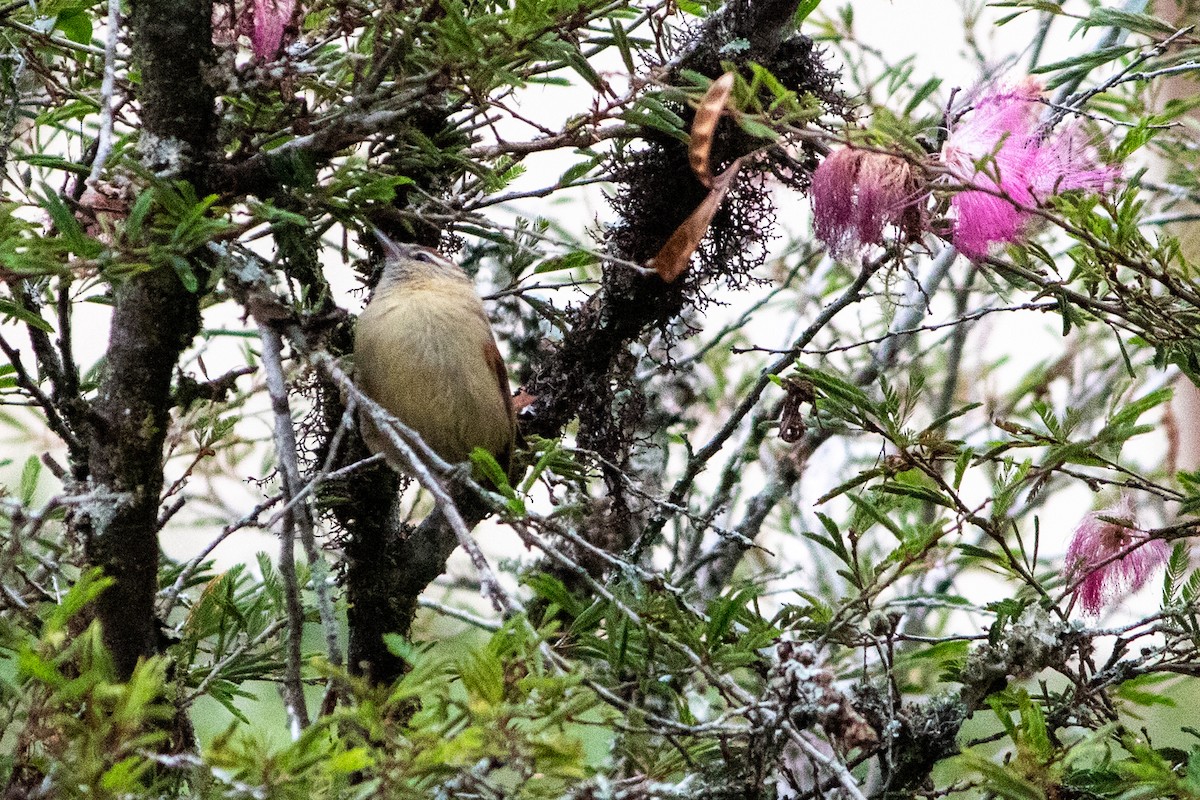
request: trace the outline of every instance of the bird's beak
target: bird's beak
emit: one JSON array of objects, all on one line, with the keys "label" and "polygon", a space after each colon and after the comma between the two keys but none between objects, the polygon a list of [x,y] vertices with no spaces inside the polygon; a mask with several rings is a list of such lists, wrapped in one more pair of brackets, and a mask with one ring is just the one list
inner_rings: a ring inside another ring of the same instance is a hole
[{"label": "bird's beak", "polygon": [[382,248],[385,260],[399,260],[402,256],[402,252],[398,244],[391,239],[375,226],[371,226],[374,235]]}]

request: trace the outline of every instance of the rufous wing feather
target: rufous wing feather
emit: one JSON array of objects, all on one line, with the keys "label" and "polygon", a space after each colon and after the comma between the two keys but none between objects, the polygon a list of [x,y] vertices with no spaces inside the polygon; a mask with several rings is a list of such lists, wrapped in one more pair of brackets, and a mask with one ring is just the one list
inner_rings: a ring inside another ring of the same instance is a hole
[{"label": "rufous wing feather", "polygon": [[495,453],[496,459],[507,474],[511,468],[512,451],[515,445],[516,435],[516,421],[506,366],[496,344],[494,339],[487,342],[484,348],[484,359],[492,369],[497,381],[497,386],[510,426],[510,434],[508,443],[502,452]]}]

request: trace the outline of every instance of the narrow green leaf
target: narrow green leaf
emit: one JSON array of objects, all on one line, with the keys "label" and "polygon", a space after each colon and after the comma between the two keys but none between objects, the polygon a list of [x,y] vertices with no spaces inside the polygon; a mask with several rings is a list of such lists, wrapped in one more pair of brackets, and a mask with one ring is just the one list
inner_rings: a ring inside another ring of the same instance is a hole
[{"label": "narrow green leaf", "polygon": [[39,315],[11,301],[0,298],[0,316],[18,320],[30,326],[49,333],[53,333],[54,329],[52,325]]},{"label": "narrow green leaf", "polygon": [[94,258],[104,249],[99,242],[88,237],[71,210],[49,186],[44,186],[44,193],[41,198],[41,205],[50,217],[62,241],[70,252],[86,258]]},{"label": "narrow green leaf", "polygon": [[941,78],[931,78],[918,88],[904,110],[904,116],[910,115],[919,108],[922,103],[939,88],[943,82]]},{"label": "narrow green leaf", "polygon": [[623,62],[630,75],[636,74],[637,70],[633,58],[630,43],[625,30],[619,20],[614,18],[610,20],[610,24],[612,31],[614,44],[617,48],[621,56]]},{"label": "narrow green leaf", "polygon": [[139,193],[132,206],[124,226],[126,244],[136,245],[142,241],[142,228],[145,220],[154,203],[155,195],[153,189],[144,189]]},{"label": "narrow green leaf", "polygon": [[30,455],[26,460],[22,470],[19,486],[19,496],[23,505],[27,507],[32,505],[42,470],[42,463],[36,456]]},{"label": "narrow green leaf", "polygon": [[191,293],[196,293],[199,288],[199,283],[198,278],[187,259],[181,256],[175,255],[169,256],[169,261],[177,274],[186,290]]},{"label": "narrow green leaf", "polygon": [[1132,32],[1144,34],[1153,37],[1163,37],[1172,35],[1176,31],[1175,27],[1149,14],[1125,12],[1116,8],[1093,8],[1086,19],[1080,21],[1078,28],[1107,27],[1123,28]]},{"label": "narrow green leaf", "polygon": [[793,24],[798,27],[813,13],[820,4],[821,0],[800,0],[793,20]]},{"label": "narrow green leaf", "polygon": [[33,166],[70,172],[79,175],[90,175],[90,167],[58,156],[35,153],[30,154],[20,154],[15,156],[15,160],[27,163]]}]

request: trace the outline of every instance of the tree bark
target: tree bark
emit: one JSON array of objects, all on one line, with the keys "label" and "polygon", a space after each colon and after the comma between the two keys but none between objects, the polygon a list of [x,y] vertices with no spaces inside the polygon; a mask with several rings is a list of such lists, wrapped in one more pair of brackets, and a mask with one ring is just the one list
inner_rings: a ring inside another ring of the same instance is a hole
[{"label": "tree bark", "polygon": [[[163,267],[133,277],[116,287],[111,329],[100,390],[90,416],[89,474],[94,497],[81,518],[89,560],[115,582],[98,599],[96,611],[119,677],[128,678],[139,660],[156,652],[158,633],[153,611],[159,552],[157,537],[159,501],[163,483],[163,444],[169,420],[171,375],[181,354],[199,330],[199,296],[186,288],[173,270]],[[211,49],[211,4],[203,0],[141,0],[133,4],[130,22],[135,62],[140,72],[141,149],[145,165],[163,177],[192,179],[201,172],[195,167],[208,148],[214,124],[213,96],[202,75]],[[194,258],[193,270],[202,277],[208,271],[201,258]]]}]

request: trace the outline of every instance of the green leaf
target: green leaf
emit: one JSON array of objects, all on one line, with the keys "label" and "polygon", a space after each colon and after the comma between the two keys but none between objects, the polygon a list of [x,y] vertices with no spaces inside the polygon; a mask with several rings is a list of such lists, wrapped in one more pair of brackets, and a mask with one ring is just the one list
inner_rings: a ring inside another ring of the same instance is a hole
[{"label": "green leaf", "polygon": [[549,273],[559,271],[581,269],[593,266],[598,262],[594,254],[584,251],[573,251],[562,256],[551,258],[541,262],[534,270],[535,274]]},{"label": "green leaf", "polygon": [[627,122],[656,130],[669,135],[685,143],[689,141],[689,137],[685,131],[686,123],[675,111],[671,109],[657,97],[653,95],[646,95],[639,98],[635,106],[624,113],[621,117]]},{"label": "green leaf", "polygon": [[531,572],[523,575],[520,581],[525,585],[529,586],[539,597],[556,605],[565,612],[572,617],[577,617],[584,609],[582,602],[574,595],[570,593],[559,579],[545,573]]},{"label": "green leaf", "polygon": [[911,497],[926,502],[952,509],[957,507],[951,499],[947,498],[928,487],[898,482],[887,482],[878,487],[880,491],[890,494]]},{"label": "green leaf", "polygon": [[967,543],[959,543],[954,546],[966,556],[998,564],[1003,566],[1007,569],[1008,565],[1006,560],[1001,556],[978,546]]},{"label": "green leaf", "polygon": [[557,182],[559,186],[569,186],[592,171],[597,165],[603,161],[603,157],[594,156],[584,161],[580,162],[573,165],[563,172]]},{"label": "green leaf", "polygon": [[300,214],[276,207],[273,203],[253,203],[250,208],[254,218],[269,222],[273,224],[282,224],[295,226],[301,228],[306,228],[309,222],[307,218]]},{"label": "green leaf", "polygon": [[1019,775],[1011,766],[997,764],[971,750],[955,759],[968,769],[979,773],[984,780],[983,787],[995,795],[1006,800],[1046,800],[1046,796],[1039,787]]},{"label": "green leaf", "polygon": [[1165,569],[1162,599],[1162,607],[1165,608],[1173,604],[1177,597],[1181,581],[1190,563],[1189,549],[1185,543],[1176,541]]},{"label": "green leaf", "polygon": [[94,258],[102,252],[103,248],[102,244],[86,235],[72,211],[49,186],[43,186],[44,192],[41,198],[41,205],[50,217],[59,234],[59,238],[70,252],[85,258]]},{"label": "green leaf", "polygon": [[638,71],[635,65],[629,40],[626,32],[621,22],[614,18],[610,20],[610,26],[612,31],[614,44],[617,48],[621,56],[623,62],[630,75],[636,74]]},{"label": "green leaf", "polygon": [[561,53],[564,62],[579,75],[594,89],[598,91],[604,91],[605,83],[587,58],[575,46],[566,46]]},{"label": "green leaf", "polygon": [[1123,28],[1132,32],[1144,34],[1153,37],[1162,37],[1169,36],[1175,33],[1175,27],[1151,15],[1140,13],[1133,13],[1111,8],[1093,8],[1087,17],[1079,22],[1078,29],[1083,29],[1095,27],[1106,27]]},{"label": "green leaf", "polygon": [[18,674],[36,681],[46,686],[53,687],[61,685],[64,681],[63,677],[52,663],[30,649],[26,648],[19,652],[16,661]]},{"label": "green leaf", "polygon": [[974,451],[968,448],[964,448],[955,461],[955,469],[953,483],[953,487],[956,491],[960,490],[963,477],[975,455]]},{"label": "green leaf", "polygon": [[1049,88],[1054,88],[1063,83],[1076,77],[1085,75],[1097,67],[1105,65],[1126,55],[1133,51],[1136,47],[1129,45],[1114,45],[1088,52],[1052,63],[1038,66],[1031,72],[1041,74],[1058,72],[1062,73],[1047,83]]},{"label": "green leaf", "polygon": [[815,504],[819,506],[843,494],[851,489],[856,487],[884,474],[883,469],[874,469],[861,472],[830,490],[819,498]]},{"label": "green leaf", "polygon": [[[397,176],[384,176],[369,181],[354,189],[351,195],[354,203],[376,202],[383,203],[392,203],[396,198],[396,189],[401,186],[414,185],[415,181],[410,177],[399,175]],[[308,224],[306,220],[301,224]]]},{"label": "green leaf", "polygon": [[1153,706],[1176,707],[1176,701],[1168,695],[1148,690],[1147,688],[1172,680],[1171,676],[1167,674],[1146,674],[1125,681],[1118,686],[1115,692],[1116,696],[1124,700],[1137,705],[1149,707]]},{"label": "green leaf", "polygon": [[707,17],[708,11],[704,5],[694,0],[676,0],[676,4],[682,12],[698,17]]},{"label": "green leaf", "polygon": [[910,115],[917,110],[920,105],[940,87],[943,81],[941,78],[931,78],[918,88],[904,110],[904,116]]},{"label": "green leaf", "polygon": [[1018,707],[1020,712],[1023,730],[1023,741],[1043,763],[1052,757],[1054,747],[1050,740],[1044,714],[1040,706],[1031,700],[1027,692],[1021,690],[1018,694]]},{"label": "green leaf", "polygon": [[898,541],[902,542],[906,540],[905,532],[891,517],[872,500],[861,495],[847,495],[858,510],[864,512],[871,520],[884,527],[894,535]]},{"label": "green leaf", "polygon": [[48,333],[53,333],[54,329],[52,325],[39,315],[9,300],[0,298],[0,315],[6,318],[16,319],[30,326]]},{"label": "green leaf", "polygon": [[19,487],[19,496],[23,505],[27,507],[32,505],[42,470],[42,463],[36,456],[31,455],[26,460],[22,470]]},{"label": "green leaf", "polygon": [[719,642],[730,630],[731,625],[744,609],[747,604],[757,595],[757,589],[752,586],[747,586],[727,596],[718,597],[708,607],[709,619],[706,629],[705,637],[710,647]]},{"label": "green leaf", "polygon": [[329,757],[326,762],[327,769],[334,774],[346,775],[361,771],[373,765],[374,761],[366,747],[356,747]]},{"label": "green leaf", "polygon": [[105,771],[100,780],[101,788],[119,795],[126,795],[132,793],[135,788],[139,788],[139,781],[153,763],[149,759],[139,756],[130,756],[121,760]]},{"label": "green leaf", "polygon": [[459,662],[458,670],[464,686],[473,697],[484,701],[492,705],[498,705],[504,698],[504,670],[499,658],[485,649],[474,653]]},{"label": "green leaf", "polygon": [[171,255],[168,260],[174,269],[185,289],[191,293],[196,293],[199,288],[199,281],[189,261],[182,256],[176,255]]},{"label": "green leaf", "polygon": [[793,24],[798,27],[803,23],[820,4],[821,0],[800,0],[795,14],[793,20]]},{"label": "green leaf", "polygon": [[136,245],[142,241],[142,228],[145,220],[154,203],[155,194],[153,189],[144,189],[139,193],[134,202],[124,225],[124,237],[127,244]]},{"label": "green leaf", "polygon": [[68,160],[59,156],[49,155],[37,153],[15,155],[16,160],[38,167],[65,171],[80,175],[89,175],[91,170],[89,166]]},{"label": "green leaf", "polygon": [[817,516],[828,533],[827,537],[814,532],[804,531],[802,535],[828,549],[845,563],[850,564],[851,560],[850,554],[842,540],[842,535],[835,522],[828,516],[818,512]]},{"label": "green leaf", "polygon": [[1187,768],[1185,778],[1185,785],[1192,793],[1200,795],[1200,745],[1193,745],[1188,755]]},{"label": "green leaf", "polygon": [[1156,407],[1171,400],[1174,390],[1170,387],[1164,387],[1147,394],[1127,404],[1118,412],[1112,416],[1107,428],[1113,428],[1132,424],[1143,414]]},{"label": "green leaf", "polygon": [[738,125],[747,133],[755,137],[771,141],[776,141],[779,137],[779,133],[770,127],[747,115],[742,115],[737,118]]},{"label": "green leaf", "polygon": [[92,39],[93,26],[90,15],[83,10],[77,8],[63,11],[58,16],[55,22],[55,28],[61,31],[67,39],[82,44],[89,44]]}]

